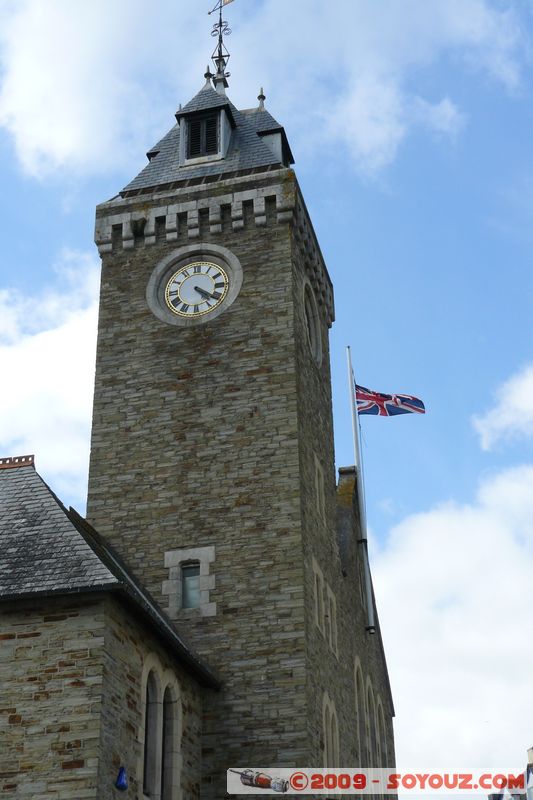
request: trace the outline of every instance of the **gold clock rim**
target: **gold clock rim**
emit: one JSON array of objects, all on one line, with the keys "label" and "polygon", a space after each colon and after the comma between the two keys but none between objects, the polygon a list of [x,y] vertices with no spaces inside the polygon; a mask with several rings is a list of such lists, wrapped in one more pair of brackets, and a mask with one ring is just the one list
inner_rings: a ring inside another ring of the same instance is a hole
[{"label": "gold clock rim", "polygon": [[[218,263],[211,261],[201,260],[185,264],[173,273],[167,281],[165,288],[164,296],[166,305],[171,312],[175,315],[185,319],[194,319],[208,314],[218,309],[224,300],[228,292],[229,286],[229,278],[225,269]],[[188,313],[179,311],[170,303],[168,294],[170,285],[178,274],[189,268],[193,267],[196,265],[209,265],[214,267],[220,271],[224,277],[224,289],[222,295],[214,305],[202,311]]]}]

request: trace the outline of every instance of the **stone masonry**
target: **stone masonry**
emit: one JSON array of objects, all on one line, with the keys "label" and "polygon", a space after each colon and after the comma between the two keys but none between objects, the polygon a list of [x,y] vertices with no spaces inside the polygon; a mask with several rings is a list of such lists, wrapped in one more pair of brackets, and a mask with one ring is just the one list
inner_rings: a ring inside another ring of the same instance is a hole
[{"label": "stone masonry", "polygon": [[[222,798],[227,766],[318,765],[323,763],[322,703],[327,688],[339,718],[342,764],[360,763],[354,668],[360,655],[385,708],[389,752],[393,753],[391,718],[393,712],[379,636],[366,634],[361,599],[355,522],[343,563],[337,533],[328,333],[333,317],[333,291],[293,171],[283,170],[116,199],[97,207],[97,237],[103,261],[88,507],[88,520],[110,540],[162,606],[168,605],[169,568],[165,564],[166,553],[187,548],[214,548],[214,579],[209,599],[217,606],[214,616],[185,612],[188,634],[194,647],[221,675],[224,689],[208,704],[203,721],[202,800]],[[245,278],[236,302],[216,319],[191,329],[168,325],[155,318],[145,303],[146,284],[158,262],[193,242],[222,244],[239,258]],[[313,557],[320,564],[336,607],[338,638],[335,654],[314,620]],[[323,358],[318,366],[309,348],[304,309],[304,288],[309,283],[317,303]],[[315,475],[317,458],[324,473],[325,519],[319,512]],[[371,749],[369,730],[364,745]]]},{"label": "stone masonry", "polygon": [[3,606],[0,624],[0,671],[2,675],[2,706],[0,710],[0,793],[3,798],[27,798],[33,800],[110,800],[116,797],[114,783],[120,765],[126,766],[130,781],[129,798],[143,800],[138,784],[143,756],[138,734],[143,724],[141,688],[143,667],[147,657],[155,654],[163,668],[175,673],[180,685],[183,722],[181,778],[182,798],[199,798],[200,772],[200,702],[197,684],[171,660],[147,628],[110,595],[79,595],[75,597],[50,597]]}]

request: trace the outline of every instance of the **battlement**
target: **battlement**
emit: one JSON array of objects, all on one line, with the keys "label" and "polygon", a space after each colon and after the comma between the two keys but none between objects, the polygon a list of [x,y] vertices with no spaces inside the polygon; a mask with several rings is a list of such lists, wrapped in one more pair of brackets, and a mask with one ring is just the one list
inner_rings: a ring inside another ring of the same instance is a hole
[{"label": "battlement", "polygon": [[270,171],[261,176],[254,174],[238,178],[230,178],[212,183],[156,191],[151,195],[117,197],[96,207],[95,241],[101,256],[121,249],[125,251],[152,246],[163,240],[170,244],[185,239],[192,244],[206,235],[215,236],[242,230],[251,225],[259,229],[271,224],[290,224],[296,241],[305,252],[305,262],[309,279],[315,291],[319,304],[325,307],[327,323],[330,327],[334,320],[333,287],[312,224],[294,173],[290,168]]}]

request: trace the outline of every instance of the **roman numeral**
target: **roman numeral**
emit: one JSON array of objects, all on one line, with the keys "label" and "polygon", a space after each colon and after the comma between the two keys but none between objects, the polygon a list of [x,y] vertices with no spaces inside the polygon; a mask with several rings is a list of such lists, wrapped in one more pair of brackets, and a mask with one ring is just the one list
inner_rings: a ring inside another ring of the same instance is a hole
[{"label": "roman numeral", "polygon": [[187,313],[189,308],[189,305],[185,304],[184,303],[181,309],[180,309],[182,313]]},{"label": "roman numeral", "polygon": [[194,305],[194,310],[193,308],[194,313],[198,313],[199,309],[199,306],[198,305]]},{"label": "roman numeral", "polygon": [[214,280],[215,280],[220,277],[221,277],[221,273],[218,272],[213,276]]},{"label": "roman numeral", "polygon": [[222,296],[221,293],[217,292],[214,292],[212,295],[213,299],[217,300]]},{"label": "roman numeral", "polygon": [[169,293],[170,296],[174,296],[178,294],[179,294],[179,289],[172,289],[174,290],[170,290]]},{"label": "roman numeral", "polygon": [[175,299],[171,301],[171,303],[173,306],[173,307],[177,309],[180,303],[182,302],[180,298],[178,297],[175,298]]},{"label": "roman numeral", "polygon": [[194,273],[200,273],[201,271],[201,266],[199,265],[195,265],[194,268]]},{"label": "roman numeral", "polygon": [[217,282],[219,283],[215,283],[215,288],[223,288],[224,286],[224,282]]},{"label": "roman numeral", "polygon": [[185,270],[183,273],[184,276],[186,277],[190,277],[190,276],[189,272]]}]

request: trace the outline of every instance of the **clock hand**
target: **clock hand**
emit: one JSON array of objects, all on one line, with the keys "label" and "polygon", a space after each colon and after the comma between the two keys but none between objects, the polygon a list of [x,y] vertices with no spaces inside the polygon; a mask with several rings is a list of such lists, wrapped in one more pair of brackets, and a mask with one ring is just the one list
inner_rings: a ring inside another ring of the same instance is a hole
[{"label": "clock hand", "polygon": [[207,298],[216,299],[213,295],[206,290],[202,289],[201,287],[195,286],[194,289],[204,297]]}]

